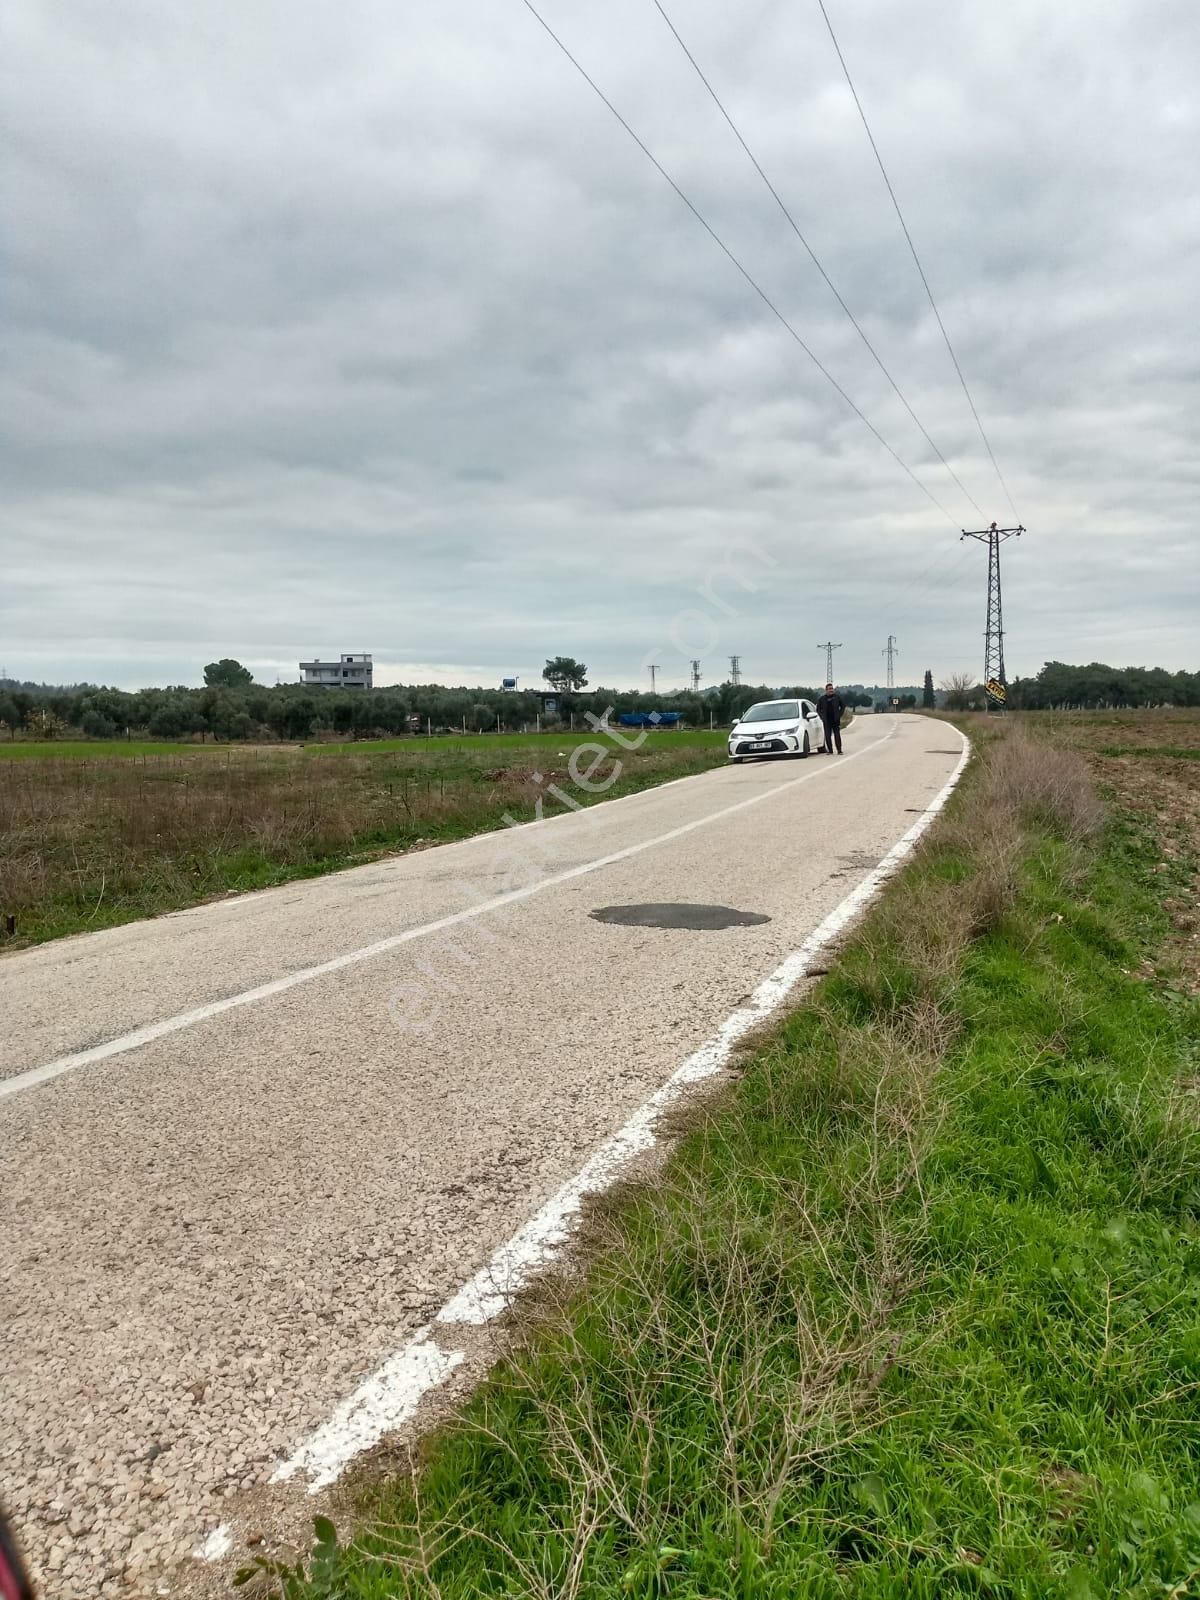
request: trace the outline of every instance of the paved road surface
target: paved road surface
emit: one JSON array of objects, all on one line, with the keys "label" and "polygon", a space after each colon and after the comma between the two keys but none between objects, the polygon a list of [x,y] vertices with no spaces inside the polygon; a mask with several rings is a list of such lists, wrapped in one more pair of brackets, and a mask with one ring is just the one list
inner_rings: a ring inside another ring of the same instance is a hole
[{"label": "paved road surface", "polygon": [[[842,758],[731,767],[567,817],[20,953],[0,962],[0,1227],[4,1370],[0,1401],[0,1499],[15,1516],[47,1588],[56,1597],[175,1592],[166,1565],[189,1553],[382,1360],[398,1348],[864,877],[943,786],[957,763],[959,737],[942,724],[900,717],[856,722]],[[709,902],[751,915],[727,927],[657,927],[595,919],[598,908]]]}]

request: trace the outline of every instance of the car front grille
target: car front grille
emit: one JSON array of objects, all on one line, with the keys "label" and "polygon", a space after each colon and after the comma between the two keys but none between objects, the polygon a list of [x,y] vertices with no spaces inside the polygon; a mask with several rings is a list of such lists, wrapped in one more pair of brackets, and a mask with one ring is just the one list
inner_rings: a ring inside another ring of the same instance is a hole
[{"label": "car front grille", "polygon": [[[746,739],[740,740],[734,749],[734,754],[761,754],[783,752],[788,751],[791,747],[780,737],[768,736],[761,740],[753,741]],[[751,749],[751,743],[766,747],[765,748]]]}]

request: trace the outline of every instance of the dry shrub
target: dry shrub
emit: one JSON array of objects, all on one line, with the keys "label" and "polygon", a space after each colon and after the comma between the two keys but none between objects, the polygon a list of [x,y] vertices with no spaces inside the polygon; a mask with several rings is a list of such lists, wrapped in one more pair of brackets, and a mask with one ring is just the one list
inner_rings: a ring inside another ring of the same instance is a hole
[{"label": "dry shrub", "polygon": [[[507,1380],[526,1390],[538,1414],[542,1456],[558,1487],[557,1503],[545,1506],[571,1549],[565,1565],[551,1576],[504,1548],[538,1600],[579,1595],[588,1547],[602,1530],[619,1529],[638,1548],[654,1547],[670,1533],[671,1508],[664,1504],[658,1476],[664,1452],[689,1459],[682,1471],[718,1489],[734,1521],[765,1558],[780,1529],[781,1503],[796,1479],[883,1419],[882,1383],[899,1352],[895,1315],[913,1281],[882,1213],[878,1247],[857,1258],[857,1270],[843,1273],[831,1260],[838,1247],[827,1216],[806,1226],[809,1211],[799,1190],[774,1220],[751,1197],[753,1185],[731,1187],[714,1217],[712,1191],[704,1179],[677,1168],[652,1216],[642,1216],[650,1246],[632,1252],[618,1226],[591,1282],[589,1318],[583,1324],[568,1292],[555,1308],[543,1300],[544,1326],[559,1363],[559,1377],[549,1385],[538,1354],[545,1342],[514,1354]],[[691,1393],[707,1420],[686,1439],[679,1434],[682,1396]],[[829,1260],[836,1282],[814,1288],[813,1257]],[[510,1445],[519,1462],[523,1440]]]},{"label": "dry shrub", "polygon": [[888,899],[879,916],[871,919],[860,939],[874,969],[882,975],[899,961],[919,996],[932,1000],[943,993],[946,983],[956,975],[963,951],[972,934],[971,910],[963,893],[963,885],[926,878],[905,886],[904,892]]},{"label": "dry shrub", "polygon": [[1014,814],[1027,825],[1047,827],[1074,844],[1095,836],[1102,824],[1103,812],[1088,765],[1080,755],[1031,738],[1023,731],[1015,728],[989,748],[984,760],[978,797],[988,815]]}]

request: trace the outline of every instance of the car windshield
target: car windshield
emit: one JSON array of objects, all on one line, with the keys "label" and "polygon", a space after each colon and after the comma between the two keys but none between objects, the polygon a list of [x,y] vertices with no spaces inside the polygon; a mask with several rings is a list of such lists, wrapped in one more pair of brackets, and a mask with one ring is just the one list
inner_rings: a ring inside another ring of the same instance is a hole
[{"label": "car windshield", "polygon": [[764,722],[799,718],[800,708],[795,700],[768,702],[752,706],[740,720],[745,723]]}]

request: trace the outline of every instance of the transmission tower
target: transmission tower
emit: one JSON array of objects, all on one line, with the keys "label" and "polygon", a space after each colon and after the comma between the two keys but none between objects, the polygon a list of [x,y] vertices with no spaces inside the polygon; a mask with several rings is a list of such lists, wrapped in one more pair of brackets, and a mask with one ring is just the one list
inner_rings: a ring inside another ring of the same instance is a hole
[{"label": "transmission tower", "polygon": [[825,651],[826,657],[826,682],[834,682],[833,665],[833,651],[842,647],[841,643],[835,643],[827,640],[824,644],[819,644],[817,648]]},{"label": "transmission tower", "polygon": [[691,659],[691,685],[693,693],[698,693],[700,688],[701,678],[701,664],[699,659]]},{"label": "transmission tower", "polygon": [[896,635],[889,635],[887,644],[882,653],[887,657],[887,687],[890,692],[894,689],[894,661],[898,652]]},{"label": "transmission tower", "polygon": [[650,684],[650,691],[652,695],[656,693],[656,686],[657,674],[660,669],[658,664],[649,664]]},{"label": "transmission tower", "polygon": [[729,657],[730,665],[730,683],[735,686],[740,685],[741,679],[740,656],[735,654]]},{"label": "transmission tower", "polygon": [[1001,528],[994,522],[985,530],[962,530],[962,538],[971,538],[988,545],[988,586],[983,683],[986,689],[988,710],[1004,708],[1007,698],[1007,686],[1004,657],[1000,546],[1010,537],[1018,537],[1026,531],[1022,525]]}]

